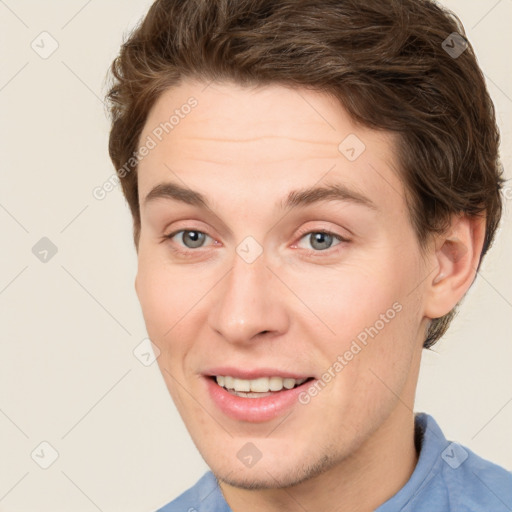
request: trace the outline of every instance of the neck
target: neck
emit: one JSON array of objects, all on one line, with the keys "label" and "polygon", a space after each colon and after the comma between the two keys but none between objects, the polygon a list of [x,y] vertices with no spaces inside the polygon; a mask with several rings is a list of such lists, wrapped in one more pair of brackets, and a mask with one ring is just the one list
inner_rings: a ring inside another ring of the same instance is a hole
[{"label": "neck", "polygon": [[286,488],[255,490],[239,489],[220,481],[220,486],[225,498],[233,512],[284,512],[300,510],[312,510],[354,512],[367,512],[372,511],[393,496],[406,484],[415,468],[418,458],[414,442],[414,413],[402,403],[398,403],[396,408],[388,418],[354,454],[323,473],[297,485]]}]

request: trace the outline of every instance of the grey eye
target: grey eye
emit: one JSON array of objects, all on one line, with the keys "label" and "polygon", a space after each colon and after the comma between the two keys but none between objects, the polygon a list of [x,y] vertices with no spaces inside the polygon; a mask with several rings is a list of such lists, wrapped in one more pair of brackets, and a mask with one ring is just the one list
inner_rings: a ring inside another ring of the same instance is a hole
[{"label": "grey eye", "polygon": [[308,235],[309,237],[309,242],[313,248],[320,251],[328,249],[331,247],[335,236],[331,234],[323,232],[313,232]]},{"label": "grey eye", "polygon": [[182,230],[181,232],[175,233],[177,234],[182,233],[181,238],[180,236],[182,242],[186,247],[191,249],[201,247],[207,235],[199,231]]}]

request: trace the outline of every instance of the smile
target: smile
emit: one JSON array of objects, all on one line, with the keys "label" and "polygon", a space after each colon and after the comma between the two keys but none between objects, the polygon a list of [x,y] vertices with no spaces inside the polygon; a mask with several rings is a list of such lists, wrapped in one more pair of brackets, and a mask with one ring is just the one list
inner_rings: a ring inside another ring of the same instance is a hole
[{"label": "smile", "polygon": [[216,379],[217,384],[235,395],[250,398],[260,398],[264,396],[268,396],[275,392],[280,392],[283,388],[292,389],[302,384],[309,379],[305,378],[300,379],[286,378],[277,376],[269,377],[262,377],[254,379],[243,379],[230,376],[217,376]]},{"label": "smile", "polygon": [[242,378],[224,374],[225,375],[206,375],[205,379],[207,390],[213,402],[223,414],[235,420],[256,423],[269,421],[282,415],[297,404],[300,393],[315,380],[314,377],[299,377],[295,378],[279,376],[255,376],[255,378]]}]

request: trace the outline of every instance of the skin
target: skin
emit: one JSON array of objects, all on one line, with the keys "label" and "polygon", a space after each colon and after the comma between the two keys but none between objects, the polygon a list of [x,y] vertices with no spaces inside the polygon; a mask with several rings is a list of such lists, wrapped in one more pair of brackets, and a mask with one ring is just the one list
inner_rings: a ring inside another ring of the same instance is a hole
[{"label": "skin", "polygon": [[[233,511],[336,510],[353,511],[373,510],[396,493],[407,482],[418,460],[413,440],[413,405],[423,342],[429,320],[449,312],[471,284],[482,245],[483,220],[456,217],[446,234],[431,240],[423,251],[411,223],[399,175],[394,136],[355,125],[339,103],[325,94],[275,85],[248,89],[228,82],[210,84],[188,81],[162,94],[149,114],[140,141],[193,95],[199,104],[139,163],[138,177],[141,220],[136,286],[149,336],[161,352],[157,361],[170,393],[198,449],[218,479],[225,498]],[[296,403],[288,413],[266,422],[237,421],[223,414],[209,398],[202,373],[208,368],[227,365],[243,368],[271,367],[319,378],[350,347],[353,340],[397,303],[402,308],[355,357],[306,405]],[[372,200],[374,208],[348,201],[327,201],[283,212],[274,205],[295,188],[338,182]],[[157,184],[170,181],[200,192],[208,198],[212,206],[205,210],[163,197],[144,203],[146,195]],[[353,163],[338,151],[338,146],[349,134],[356,134],[367,148]],[[238,255],[235,248],[249,235],[260,244],[263,253],[250,264]],[[245,467],[236,455],[247,442],[252,442],[263,455],[253,467]],[[329,248],[320,251],[309,233],[330,230],[346,240],[333,239]],[[198,249],[182,231],[169,240],[164,236],[185,229],[208,235]],[[175,249],[188,250],[188,256],[179,255]]]}]

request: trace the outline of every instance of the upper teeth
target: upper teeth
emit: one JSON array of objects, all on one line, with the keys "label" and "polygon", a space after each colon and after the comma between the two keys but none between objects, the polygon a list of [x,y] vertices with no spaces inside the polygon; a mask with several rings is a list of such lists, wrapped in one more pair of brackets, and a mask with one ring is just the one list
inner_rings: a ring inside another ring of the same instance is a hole
[{"label": "upper teeth", "polygon": [[233,389],[240,392],[257,392],[280,391],[284,388],[289,389],[301,384],[307,380],[307,378],[299,379],[276,377],[263,377],[249,380],[236,378],[229,376],[217,376],[216,380],[219,385],[228,389]]}]

